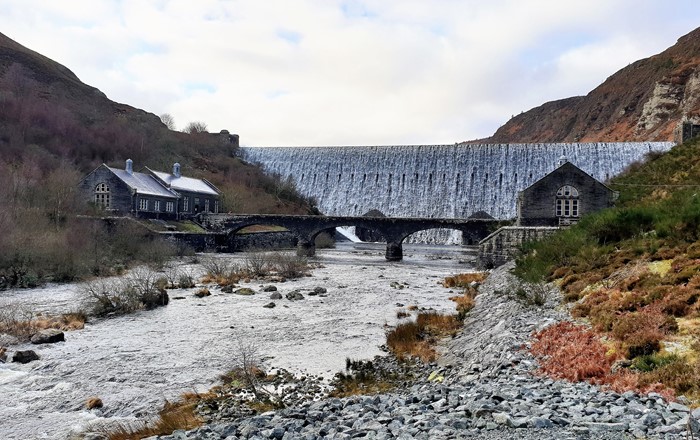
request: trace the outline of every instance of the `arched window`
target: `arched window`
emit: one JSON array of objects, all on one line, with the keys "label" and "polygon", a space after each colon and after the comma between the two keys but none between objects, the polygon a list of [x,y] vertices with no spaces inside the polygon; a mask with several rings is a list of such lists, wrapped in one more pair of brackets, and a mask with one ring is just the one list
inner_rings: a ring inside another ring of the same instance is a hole
[{"label": "arched window", "polygon": [[110,190],[109,186],[105,183],[99,183],[96,187],[94,193],[94,201],[96,205],[105,209],[111,208],[110,207],[111,200],[110,195]]},{"label": "arched window", "polygon": [[565,185],[557,190],[556,201],[556,217],[558,217],[561,223],[568,223],[575,222],[579,216],[579,192],[574,186]]}]

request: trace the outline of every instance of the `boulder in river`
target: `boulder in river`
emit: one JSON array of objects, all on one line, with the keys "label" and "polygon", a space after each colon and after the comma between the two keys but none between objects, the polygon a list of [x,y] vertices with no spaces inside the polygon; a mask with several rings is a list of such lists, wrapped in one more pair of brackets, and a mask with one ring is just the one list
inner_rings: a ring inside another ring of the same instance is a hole
[{"label": "boulder in river", "polygon": [[31,337],[31,344],[40,344],[53,343],[60,342],[65,340],[64,332],[60,330],[56,329],[46,329],[38,332]]},{"label": "boulder in river", "polygon": [[32,350],[26,350],[24,351],[16,351],[13,355],[12,362],[25,364],[35,360],[39,360],[39,356]]}]

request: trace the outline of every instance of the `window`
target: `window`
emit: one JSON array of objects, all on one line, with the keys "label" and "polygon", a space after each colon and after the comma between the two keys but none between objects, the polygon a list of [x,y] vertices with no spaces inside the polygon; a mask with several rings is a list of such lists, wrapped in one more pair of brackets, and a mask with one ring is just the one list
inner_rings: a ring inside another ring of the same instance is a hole
[{"label": "window", "polygon": [[148,211],[148,199],[142,198],[139,201],[139,210],[142,211]]},{"label": "window", "polygon": [[160,208],[161,202],[159,200],[155,200],[154,203],[154,211],[156,212],[160,212]]},{"label": "window", "polygon": [[560,224],[567,224],[575,222],[579,216],[579,192],[574,186],[565,185],[558,190],[556,195],[555,210],[556,217],[560,219]]},{"label": "window", "polygon": [[214,213],[219,213],[219,201],[217,200],[215,200],[214,205]]},{"label": "window", "polygon": [[209,199],[205,199],[205,204],[204,211],[206,212],[210,212],[210,201]]},{"label": "window", "polygon": [[110,202],[111,204],[110,195],[110,188],[105,183],[101,183],[96,186],[94,194],[94,201],[96,205],[102,208],[106,209],[110,208]]},{"label": "window", "polygon": [[189,197],[184,197],[183,202],[183,211],[185,212],[189,211]]},{"label": "window", "polygon": [[200,209],[199,206],[199,198],[195,197],[194,199],[193,210],[196,213],[198,213]]},{"label": "window", "polygon": [[174,212],[174,202],[166,202],[166,212],[170,212],[170,213]]}]

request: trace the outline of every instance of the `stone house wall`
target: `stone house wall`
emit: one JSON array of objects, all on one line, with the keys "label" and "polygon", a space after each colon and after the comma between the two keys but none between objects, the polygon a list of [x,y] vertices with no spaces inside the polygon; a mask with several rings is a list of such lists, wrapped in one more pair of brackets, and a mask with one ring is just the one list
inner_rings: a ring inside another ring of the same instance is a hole
[{"label": "stone house wall", "polygon": [[617,193],[587,174],[572,164],[567,162],[518,194],[518,226],[559,226],[559,219],[556,215],[556,205],[557,191],[565,185],[569,185],[574,187],[579,191],[578,206],[579,217],[606,208],[613,206]]},{"label": "stone house wall", "polygon": [[81,196],[81,199],[94,204],[94,195],[97,185],[104,182],[110,189],[110,207],[108,211],[117,215],[125,215],[133,213],[135,209],[134,200],[129,187],[120,179],[110,171],[105,165],[99,167],[85,177],[78,185],[78,191]]}]

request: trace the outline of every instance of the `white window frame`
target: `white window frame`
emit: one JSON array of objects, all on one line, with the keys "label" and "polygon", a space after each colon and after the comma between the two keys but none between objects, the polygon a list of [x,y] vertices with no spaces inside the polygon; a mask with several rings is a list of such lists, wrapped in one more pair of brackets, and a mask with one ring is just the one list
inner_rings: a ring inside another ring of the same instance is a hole
[{"label": "white window frame", "polygon": [[154,200],[154,212],[160,212],[161,201],[159,200]]},{"label": "white window frame", "polygon": [[183,199],[183,212],[188,212],[189,210],[189,197],[187,196],[186,195]]},{"label": "white window frame", "polygon": [[174,202],[170,201],[168,201],[165,206],[166,212],[167,212],[171,213],[174,212]]},{"label": "white window frame", "polygon": [[204,202],[204,212],[210,212],[210,201],[209,199],[205,199]]},{"label": "white window frame", "polygon": [[147,198],[140,198],[139,201],[139,211],[148,211],[149,201]]},{"label": "white window frame", "polygon": [[219,213],[219,202],[220,201],[216,200],[214,202],[214,213]]}]

